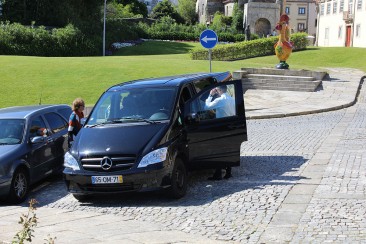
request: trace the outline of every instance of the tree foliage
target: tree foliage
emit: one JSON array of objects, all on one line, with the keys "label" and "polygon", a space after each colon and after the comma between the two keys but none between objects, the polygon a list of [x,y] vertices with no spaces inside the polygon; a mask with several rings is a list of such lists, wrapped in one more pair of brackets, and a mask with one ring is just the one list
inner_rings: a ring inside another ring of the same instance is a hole
[{"label": "tree foliage", "polygon": [[8,20],[12,22],[17,22],[26,25],[30,25],[34,23],[37,25],[41,25],[57,27],[63,27],[69,24],[73,24],[81,29],[90,28],[91,26],[95,27],[95,24],[100,25],[101,15],[100,9],[103,4],[103,1],[97,0],[2,0],[2,7],[3,9],[1,18],[4,20]]},{"label": "tree foliage", "polygon": [[[147,7],[144,3],[137,0],[115,0],[108,4],[109,8],[113,7],[117,11],[121,18],[132,17],[140,16],[145,17],[147,17],[148,13]],[[107,13],[111,13],[111,9],[108,9]]]},{"label": "tree foliage", "polygon": [[165,16],[168,16],[175,20],[178,23],[183,23],[184,21],[183,19],[177,11],[172,4],[172,3],[167,0],[164,0],[155,5],[154,9],[153,7],[151,18],[152,17],[156,19],[159,19]]},{"label": "tree foliage", "polygon": [[238,3],[235,3],[234,5],[232,19],[232,23],[231,25],[233,30],[234,30],[239,33],[243,32],[243,14],[244,16],[243,10],[239,8]]},{"label": "tree foliage", "polygon": [[178,12],[183,18],[186,24],[192,25],[193,24],[197,22],[197,17],[198,17],[195,11],[196,0],[179,0],[178,8]]},{"label": "tree foliage", "polygon": [[222,32],[226,30],[226,28],[229,23],[231,24],[230,18],[227,17],[222,13],[218,11],[214,14],[214,16],[211,27],[214,31],[218,32]]}]

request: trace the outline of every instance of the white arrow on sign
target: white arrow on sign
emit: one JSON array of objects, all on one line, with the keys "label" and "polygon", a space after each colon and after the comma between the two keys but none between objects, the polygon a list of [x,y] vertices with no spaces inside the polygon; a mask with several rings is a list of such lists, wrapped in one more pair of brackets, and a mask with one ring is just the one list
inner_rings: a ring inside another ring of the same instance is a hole
[{"label": "white arrow on sign", "polygon": [[206,43],[209,41],[216,41],[216,38],[215,37],[211,38],[209,38],[206,36],[203,38],[201,39]]}]

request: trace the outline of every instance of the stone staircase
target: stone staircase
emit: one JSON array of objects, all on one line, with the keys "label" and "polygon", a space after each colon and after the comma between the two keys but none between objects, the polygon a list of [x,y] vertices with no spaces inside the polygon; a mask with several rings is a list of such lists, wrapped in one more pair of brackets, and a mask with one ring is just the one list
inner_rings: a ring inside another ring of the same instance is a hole
[{"label": "stone staircase", "polygon": [[254,68],[243,68],[240,70],[233,72],[233,79],[242,79],[243,90],[245,91],[249,89],[276,90],[295,91],[314,92],[321,83],[324,77],[328,73],[322,72],[303,70],[292,70],[270,69],[262,68],[258,69]]}]

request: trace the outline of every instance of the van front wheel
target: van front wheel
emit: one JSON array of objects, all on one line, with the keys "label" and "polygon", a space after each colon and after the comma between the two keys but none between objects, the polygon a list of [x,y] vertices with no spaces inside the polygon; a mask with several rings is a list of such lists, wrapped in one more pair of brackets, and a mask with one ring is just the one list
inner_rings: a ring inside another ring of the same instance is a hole
[{"label": "van front wheel", "polygon": [[188,186],[188,180],[187,171],[184,162],[179,158],[178,157],[175,161],[171,179],[171,185],[169,189],[169,195],[173,198],[179,199],[186,195],[187,190]]}]

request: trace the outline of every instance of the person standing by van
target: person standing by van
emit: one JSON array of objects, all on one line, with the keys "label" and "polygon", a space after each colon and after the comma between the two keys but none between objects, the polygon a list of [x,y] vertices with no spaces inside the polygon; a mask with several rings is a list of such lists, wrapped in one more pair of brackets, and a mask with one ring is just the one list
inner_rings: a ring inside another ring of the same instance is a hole
[{"label": "person standing by van", "polygon": [[[208,98],[206,99],[205,104],[205,108],[206,110],[215,109],[216,111],[216,118],[221,118],[225,117],[234,116],[235,114],[235,101],[231,96],[227,94],[227,87],[226,85],[222,85],[218,87],[211,90]],[[216,98],[213,96],[217,96]]]},{"label": "person standing by van", "polygon": [[82,98],[77,98],[73,101],[72,105],[72,109],[73,111],[71,114],[69,118],[68,137],[68,144],[69,148],[70,148],[75,136],[76,136],[82,127],[81,121],[84,117],[84,113],[83,112],[85,108],[85,103]]}]

